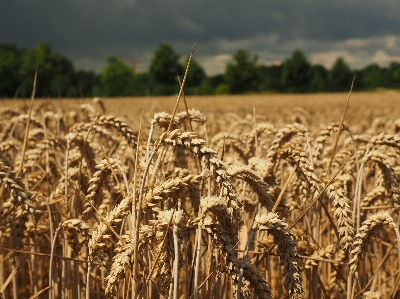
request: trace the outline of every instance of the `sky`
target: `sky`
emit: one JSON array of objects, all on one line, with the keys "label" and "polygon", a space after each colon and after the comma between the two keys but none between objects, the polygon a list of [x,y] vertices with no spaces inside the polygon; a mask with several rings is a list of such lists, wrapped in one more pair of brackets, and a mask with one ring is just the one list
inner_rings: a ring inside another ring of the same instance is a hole
[{"label": "sky", "polygon": [[136,70],[142,71],[147,69],[155,49],[162,43],[169,43],[182,57],[182,62],[190,53],[194,43],[198,40],[193,57],[203,66],[208,75],[223,73],[226,65],[238,49],[244,49],[259,56],[259,62],[267,65],[279,63],[290,56],[295,49],[301,49],[312,63],[331,67],[338,56],[343,57],[352,68],[360,68],[372,63],[385,66],[394,61],[400,62],[400,1],[396,0],[142,0],[0,0],[0,41],[4,43],[13,43],[22,48],[32,48],[41,42],[48,42],[54,51],[60,52],[72,60],[76,69],[91,69],[99,72],[106,66],[105,57],[111,55],[118,57],[128,64],[135,65]]}]

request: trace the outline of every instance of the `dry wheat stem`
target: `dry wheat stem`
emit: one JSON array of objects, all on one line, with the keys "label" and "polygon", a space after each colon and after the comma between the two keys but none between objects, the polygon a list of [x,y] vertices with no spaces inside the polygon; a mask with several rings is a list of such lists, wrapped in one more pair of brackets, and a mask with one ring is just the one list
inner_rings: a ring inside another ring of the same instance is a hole
[{"label": "dry wheat stem", "polygon": [[241,299],[240,298],[242,283],[243,273],[249,250],[251,242],[253,241],[254,236],[256,232],[254,229],[252,229],[249,236],[243,256],[242,261],[239,272],[238,282],[237,293],[237,299]]},{"label": "dry wheat stem", "polygon": [[[143,110],[141,117],[138,136],[137,141],[138,147],[137,145],[135,156],[134,172],[133,177],[134,184],[133,187],[133,200],[131,214],[132,221],[131,230],[131,237],[132,237],[136,227],[137,215],[136,189],[137,179],[137,175],[139,160],[139,144],[142,132],[142,128],[144,112]],[[133,267],[132,270],[132,298],[136,298],[137,288],[137,283],[136,285],[137,279],[137,268]],[[148,149],[147,147],[146,158],[146,164],[147,162]],[[151,136],[151,132],[150,131],[149,139],[150,141]],[[151,129],[153,129],[153,126],[151,126]],[[149,146],[150,142],[149,144],[148,142],[148,148]]]},{"label": "dry wheat stem", "polygon": [[379,272],[379,271],[382,267],[386,261],[390,256],[391,251],[395,246],[396,248],[397,242],[396,242],[394,243],[393,243],[386,253],[385,255],[380,262],[376,269],[376,271],[375,275],[373,275],[365,286],[364,289],[354,296],[358,296],[367,290],[367,289],[371,284],[373,281],[375,277]]},{"label": "dry wheat stem", "polygon": [[350,99],[351,94],[353,89],[354,83],[356,76],[355,74],[354,76],[351,85],[347,101],[345,107],[340,124],[338,134],[336,139],[335,142],[334,148],[332,153],[330,162],[329,164],[327,173],[329,174],[334,157],[336,153],[338,143],[344,121],[347,111]]},{"label": "dry wheat stem", "polygon": [[183,79],[181,86],[180,84],[180,89],[178,95],[175,108],[174,109],[173,115],[169,124],[167,131],[168,133],[171,129],[172,123],[174,116],[176,112],[177,106],[179,102],[179,100],[183,92],[184,87],[186,80],[187,75],[189,68],[197,42],[197,39],[193,46],[191,53],[189,57],[187,65]]},{"label": "dry wheat stem", "polygon": [[179,271],[179,251],[178,230],[178,226],[174,223],[173,230],[173,234],[174,250],[174,256],[173,275],[173,286],[174,284],[173,297],[174,299],[178,299],[178,291]]},{"label": "dry wheat stem", "polygon": [[[187,115],[188,120],[190,129],[193,132],[194,131],[192,125],[191,121],[190,120],[190,115],[187,104],[186,99],[184,92],[184,90],[182,90],[183,97],[184,101],[185,108]],[[178,73],[177,77],[179,85],[180,87],[182,84]]]},{"label": "dry wheat stem", "polygon": [[36,89],[36,85],[37,75],[38,69],[36,68],[34,77],[32,94],[31,97],[30,109],[29,110],[27,122],[25,130],[25,132],[21,157],[20,164],[18,171],[19,174],[23,173],[22,172],[25,154],[27,145],[29,128],[31,117],[31,116]]}]

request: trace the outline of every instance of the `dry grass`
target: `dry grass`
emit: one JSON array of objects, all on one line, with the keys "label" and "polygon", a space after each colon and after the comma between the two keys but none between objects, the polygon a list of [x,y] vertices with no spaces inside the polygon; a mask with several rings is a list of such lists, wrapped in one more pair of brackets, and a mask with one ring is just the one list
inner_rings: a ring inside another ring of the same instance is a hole
[{"label": "dry grass", "polygon": [[[398,298],[400,283],[400,261],[398,220],[400,160],[400,115],[396,115],[400,94],[391,92],[353,93],[338,143],[335,147],[347,94],[227,96],[215,97],[187,97],[189,117],[183,104],[179,104],[177,113],[172,117],[176,97],[90,100],[35,100],[32,111],[27,100],[3,101],[0,113],[0,196],[1,200],[0,293],[3,298],[313,298]],[[29,131],[24,132],[29,118]]]}]

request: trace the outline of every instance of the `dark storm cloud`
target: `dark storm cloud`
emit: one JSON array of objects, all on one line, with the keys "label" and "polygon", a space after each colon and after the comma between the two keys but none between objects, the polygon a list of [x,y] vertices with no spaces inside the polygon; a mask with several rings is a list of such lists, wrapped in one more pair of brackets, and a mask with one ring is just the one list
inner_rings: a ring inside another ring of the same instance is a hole
[{"label": "dark storm cloud", "polygon": [[[189,53],[194,40],[199,39],[196,56],[205,63],[222,55],[231,54],[239,47],[258,53],[261,59],[267,61],[282,59],[297,47],[305,50],[308,55],[318,55],[329,50],[335,52],[338,45],[342,45],[342,51],[350,50],[342,41],[356,39],[367,39],[394,35],[396,44],[400,26],[400,1],[356,0],[288,0],[274,1],[238,0],[220,1],[202,0],[137,1],[120,0],[116,1],[104,0],[0,0],[0,37],[3,42],[11,42],[23,47],[34,47],[38,42],[48,41],[54,49],[63,53],[73,59],[77,67],[94,67],[98,69],[104,62],[104,57],[109,54],[126,59],[136,58],[142,61],[143,66],[149,61],[152,52],[160,42],[170,42],[180,54]],[[383,49],[390,55],[400,55],[398,52],[392,53],[387,49]]]}]

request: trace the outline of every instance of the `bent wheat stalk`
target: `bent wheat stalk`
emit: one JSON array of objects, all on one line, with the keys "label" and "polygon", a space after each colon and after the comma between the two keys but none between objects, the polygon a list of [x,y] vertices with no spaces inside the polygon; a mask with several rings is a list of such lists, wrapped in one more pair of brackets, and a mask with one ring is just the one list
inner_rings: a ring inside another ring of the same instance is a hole
[{"label": "bent wheat stalk", "polygon": [[[359,269],[359,262],[363,253],[366,252],[365,247],[368,241],[372,231],[376,228],[385,225],[389,225],[394,229],[399,249],[400,247],[400,235],[399,231],[398,226],[388,212],[384,211],[372,215],[366,219],[363,223],[354,239],[354,242],[351,250],[349,260],[350,270],[357,279],[359,275],[358,271]],[[400,251],[399,253],[399,270],[400,268]]]}]

